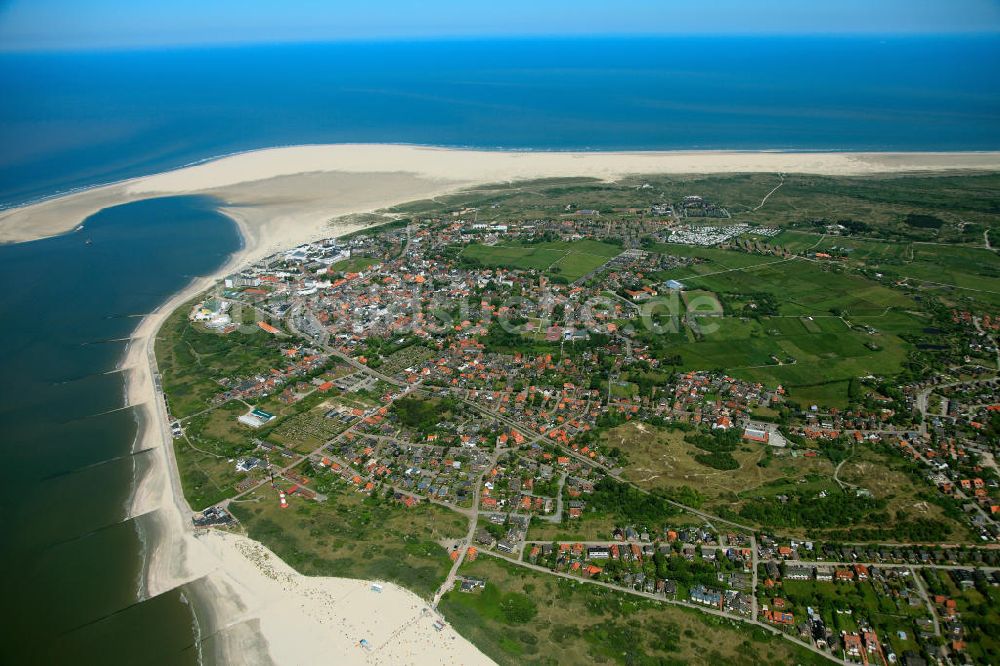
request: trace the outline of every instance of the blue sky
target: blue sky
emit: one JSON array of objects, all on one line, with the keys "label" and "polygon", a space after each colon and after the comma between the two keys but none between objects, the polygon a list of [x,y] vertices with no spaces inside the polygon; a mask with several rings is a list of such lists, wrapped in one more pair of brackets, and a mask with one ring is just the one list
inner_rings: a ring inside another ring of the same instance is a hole
[{"label": "blue sky", "polygon": [[109,48],[231,43],[490,36],[610,34],[735,34],[872,33],[883,34],[1000,32],[1000,0],[451,0],[113,0],[0,0],[0,50]]}]

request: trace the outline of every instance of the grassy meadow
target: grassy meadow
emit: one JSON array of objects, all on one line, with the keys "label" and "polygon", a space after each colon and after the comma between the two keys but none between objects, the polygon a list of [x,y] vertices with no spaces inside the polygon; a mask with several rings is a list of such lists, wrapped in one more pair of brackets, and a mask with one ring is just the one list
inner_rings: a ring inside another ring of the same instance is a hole
[{"label": "grassy meadow", "polygon": [[576,241],[559,241],[525,244],[480,245],[476,243],[465,248],[462,254],[464,258],[477,261],[480,265],[525,270],[537,270],[552,276],[560,276],[571,282],[589,273],[620,253],[622,249],[615,245],[592,240],[580,240]]}]

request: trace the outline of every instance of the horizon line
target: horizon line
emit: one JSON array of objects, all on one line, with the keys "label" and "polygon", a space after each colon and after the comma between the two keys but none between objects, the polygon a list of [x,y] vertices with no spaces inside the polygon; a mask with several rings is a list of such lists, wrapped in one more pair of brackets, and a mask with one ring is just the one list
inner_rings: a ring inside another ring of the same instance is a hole
[{"label": "horizon line", "polygon": [[461,43],[487,41],[570,41],[584,39],[610,40],[625,39],[649,40],[666,39],[765,39],[769,40],[796,39],[845,39],[900,40],[933,38],[948,39],[979,39],[1000,37],[1000,29],[990,28],[981,30],[921,31],[891,32],[869,31],[839,32],[773,32],[763,31],[741,32],[712,32],[568,33],[457,34],[453,35],[371,35],[360,37],[345,36],[324,38],[266,40],[262,39],[203,41],[104,44],[28,45],[0,48],[0,55],[34,55],[84,53],[100,53],[185,50],[189,51],[211,49],[235,49],[245,47],[332,45],[339,44],[411,44],[452,42]]}]

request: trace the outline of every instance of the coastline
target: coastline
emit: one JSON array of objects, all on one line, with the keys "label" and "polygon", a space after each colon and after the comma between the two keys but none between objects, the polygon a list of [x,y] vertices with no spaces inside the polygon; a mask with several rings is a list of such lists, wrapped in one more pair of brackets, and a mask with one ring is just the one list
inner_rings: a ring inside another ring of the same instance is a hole
[{"label": "coastline", "polygon": [[[143,515],[148,537],[139,594],[148,598],[185,584],[193,620],[205,646],[219,663],[316,663],[333,652],[343,655],[342,663],[417,663],[431,654],[438,663],[458,664],[493,663],[448,625],[442,633],[431,629],[438,615],[423,612],[427,602],[395,584],[383,583],[380,595],[370,591],[370,582],[350,579],[301,576],[261,544],[241,535],[213,530],[195,530],[191,521],[192,512],[185,499],[176,463],[164,400],[158,386],[154,342],[161,324],[178,308],[225,276],[270,250],[240,216],[227,212],[238,228],[243,244],[214,274],[196,278],[140,321],[128,344],[121,366],[125,373],[126,404],[136,406],[139,428],[132,450],[148,450],[149,464],[141,478],[135,478],[129,516]],[[358,227],[325,227],[313,236],[320,238],[348,233]],[[367,652],[358,647],[359,638],[366,638],[374,648]],[[350,607],[344,601],[351,595]]]},{"label": "coastline", "polygon": [[[129,516],[145,515],[155,533],[147,552],[140,593],[149,597],[188,583],[206,589],[199,597],[210,617],[198,620],[203,632],[207,625],[221,654],[260,657],[260,663],[317,661],[336,650],[343,654],[343,663],[413,663],[430,658],[442,663],[492,663],[449,625],[441,634],[429,631],[434,615],[424,615],[420,597],[389,583],[380,596],[368,591],[366,581],[301,576],[259,543],[235,534],[194,530],[176,464],[164,401],[158,387],[154,342],[160,327],[171,313],[224,276],[273,253],[313,240],[343,235],[362,226],[330,223],[339,216],[371,211],[480,184],[557,176],[584,176],[608,180],[636,173],[798,172],[837,175],[887,174],[909,172],[1000,170],[1000,153],[789,153],[773,152],[575,153],[462,151],[400,146],[297,146],[254,151],[75,193],[0,212],[0,242],[22,242],[70,231],[99,209],[147,198],[193,194],[214,196],[221,211],[236,223],[243,243],[214,274],[196,278],[140,321],[127,344],[120,367],[124,372],[126,405],[136,407],[139,426],[132,451],[148,450],[148,469],[134,483]],[[358,639],[366,637],[377,650],[368,653],[356,647]],[[342,608],[349,595],[351,607]]]}]

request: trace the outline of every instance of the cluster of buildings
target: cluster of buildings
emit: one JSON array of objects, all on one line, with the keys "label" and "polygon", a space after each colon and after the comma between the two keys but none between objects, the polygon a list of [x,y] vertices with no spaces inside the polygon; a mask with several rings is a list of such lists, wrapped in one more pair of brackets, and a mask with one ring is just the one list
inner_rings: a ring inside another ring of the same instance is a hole
[{"label": "cluster of buildings", "polygon": [[485,516],[485,521],[480,520],[481,527],[476,531],[475,540],[481,547],[488,548],[507,556],[514,556],[523,548],[530,523],[530,516],[517,513],[488,512],[480,515]]},{"label": "cluster of buildings", "polygon": [[741,223],[722,226],[688,225],[681,225],[672,229],[663,235],[663,240],[670,243],[701,246],[706,247],[713,247],[728,243],[754,229],[750,225]]},{"label": "cluster of buildings", "polygon": [[[957,595],[946,593],[933,594],[932,599],[934,610],[939,619],[939,633],[945,640],[944,650],[940,650],[935,646],[928,651],[932,657],[942,656],[942,652],[946,650],[949,657],[956,661],[960,659],[969,660],[968,648],[970,642],[984,639],[982,627],[975,632],[971,630],[964,616],[971,615],[974,625],[980,625],[979,614],[975,612],[969,612],[969,605],[963,597],[970,590],[981,590],[998,584],[995,577],[987,582],[982,571],[956,570],[947,572],[952,584],[959,590]],[[935,576],[926,576],[929,583],[940,583],[942,573],[938,572]]]},{"label": "cluster of buildings", "polygon": [[[785,391],[781,385],[769,388],[760,383],[743,381],[721,373],[705,371],[692,371],[678,374],[647,411],[652,416],[719,429],[727,429],[751,425],[752,412],[759,408],[775,408],[784,401]],[[758,423],[755,430],[767,429]]]},{"label": "cluster of buildings", "polygon": [[[607,541],[569,542],[528,542],[523,548],[523,558],[530,563],[549,567],[553,570],[594,579],[626,589],[674,600],[715,607],[720,610],[748,617],[752,615],[752,550],[748,536],[740,534],[728,534],[721,537],[707,526],[696,528],[665,528],[655,531],[631,526],[616,527]],[[684,563],[676,568],[670,564],[671,558]]]},{"label": "cluster of buildings", "polygon": [[485,475],[480,495],[480,508],[489,511],[510,511],[547,516],[553,514],[559,504],[561,492],[567,473],[568,459],[560,465],[552,453],[541,453],[541,447],[536,447],[533,451],[542,455],[531,456],[508,453]]},{"label": "cluster of buildings", "polygon": [[229,313],[232,303],[226,299],[216,297],[206,299],[194,305],[189,315],[189,320],[200,322],[207,328],[225,333],[229,333],[237,328]]},{"label": "cluster of buildings", "polygon": [[759,619],[853,662],[883,664],[924,664],[950,658],[951,663],[967,663],[968,657],[963,655],[972,630],[962,620],[962,609],[970,606],[965,594],[987,594],[990,588],[1000,587],[1000,550],[951,546],[913,546],[841,545],[798,540],[780,540],[761,534],[756,541],[761,583]]},{"label": "cluster of buildings", "polygon": [[677,207],[683,217],[687,218],[694,217],[723,218],[727,219],[731,217],[727,209],[707,200],[703,197],[698,195],[686,195],[681,201]]},{"label": "cluster of buildings", "polygon": [[[558,219],[513,221],[503,224],[470,222],[463,219],[426,221],[344,240],[308,244],[268,259],[228,279],[224,296],[200,303],[191,316],[221,323],[227,299],[288,320],[315,342],[315,348],[289,351],[284,364],[266,374],[229,380],[217,400],[252,400],[279,392],[287,403],[300,399],[314,388],[302,380],[324,368],[330,349],[406,383],[468,401],[501,421],[519,425],[489,433],[439,428],[434,443],[421,440],[427,434],[400,432],[376,414],[358,432],[375,436],[377,452],[390,435],[403,442],[476,448],[493,445],[495,436],[515,438],[510,446],[523,447],[526,442],[561,446],[604,466],[616,466],[593,433],[607,419],[662,419],[715,429],[741,429],[745,442],[783,446],[786,434],[798,442],[852,439],[890,442],[926,464],[935,485],[969,505],[970,520],[990,540],[999,532],[992,518],[1000,509],[991,492],[1000,482],[995,469],[975,469],[986,449],[966,433],[953,432],[960,425],[974,433],[994,405],[975,402],[995,387],[984,381],[980,391],[947,396],[945,412],[923,429],[907,429],[898,416],[913,406],[875,393],[851,410],[820,412],[813,407],[778,425],[756,420],[755,413],[779,411],[786,400],[784,388],[739,380],[719,372],[686,372],[643,392],[614,391],[617,365],[639,361],[656,370],[662,361],[623,321],[637,318],[636,302],[685,285],[658,284],[651,274],[665,267],[682,266],[697,260],[656,253],[657,266],[649,266],[650,254],[624,244],[622,253],[605,264],[599,279],[559,285],[537,271],[494,268],[460,261],[462,248],[485,234],[520,240],[614,238],[614,223],[576,208]],[[671,241],[716,246],[751,230],[747,225],[678,227],[652,211],[635,211],[646,233],[672,233]],[[480,505],[487,510],[509,511],[516,507],[536,515],[551,515],[559,507],[555,497],[504,485],[483,489]],[[463,479],[428,484],[423,476],[410,490],[455,493]],[[493,342],[500,323],[512,329],[523,343],[512,347]],[[574,518],[583,514],[586,501],[578,499],[564,509]],[[705,209],[704,201],[684,202],[684,210]],[[568,461],[539,461],[567,472]],[[604,359],[618,358],[608,380]],[[575,313],[588,311],[585,326],[575,322]],[[388,467],[398,480],[406,470]],[[538,455],[555,455],[539,446]],[[609,289],[620,298],[607,300]],[[987,320],[969,316],[978,325]]]},{"label": "cluster of buildings", "polygon": [[370,493],[378,487],[389,487],[412,498],[426,498],[455,503],[460,506],[470,506],[476,478],[489,466],[489,449],[483,445],[494,438],[493,430],[467,410],[450,414],[435,425],[435,433],[423,434],[405,426],[390,407],[382,405],[358,412],[354,426],[329,442],[314,457],[314,461],[340,474],[360,491]]},{"label": "cluster of buildings", "polygon": [[935,434],[932,427],[930,432],[915,431],[899,436],[883,439],[896,447],[905,456],[923,467],[925,478],[943,494],[960,506],[967,517],[972,528],[977,531],[983,541],[993,541],[1000,537],[1000,525],[996,522],[1000,512],[1000,479],[991,446],[970,442],[959,437]]},{"label": "cluster of buildings", "polygon": [[[589,326],[570,326],[571,314],[593,298],[604,297],[609,281],[623,285],[643,275],[643,251],[625,251],[593,285],[559,285],[531,272],[460,265],[451,249],[468,243],[476,231],[536,237],[540,233],[558,233],[559,238],[590,235],[603,224],[594,218],[575,216],[560,220],[517,223],[480,229],[463,221],[418,224],[339,242],[326,241],[301,247],[269,259],[227,280],[232,297],[269,313],[291,315],[301,333],[306,328],[315,342],[410,384],[448,392],[518,424],[525,430],[603,464],[613,464],[587,435],[608,412],[624,419],[653,416],[727,428],[741,426],[754,408],[772,406],[782,401],[782,390],[710,373],[688,373],[666,387],[655,387],[651,395],[612,393],[602,381],[602,353],[659,366],[658,356],[616,323],[635,314],[623,300],[588,310]],[[311,373],[328,360],[324,353],[304,349],[299,357],[267,375],[235,379],[217,399],[249,399],[269,395],[296,376]],[[494,348],[489,336],[500,320],[516,326],[524,340],[539,339],[547,350]],[[458,314],[448,323],[428,313],[456,308]],[[470,435],[461,445],[477,446]],[[356,271],[345,270],[345,255]],[[372,340],[391,341],[373,348]],[[516,297],[516,304],[504,304],[509,297]],[[300,394],[288,390],[288,401]],[[396,349],[385,355],[387,345]]]},{"label": "cluster of buildings", "polygon": [[916,544],[906,545],[880,545],[874,544],[842,545],[793,539],[779,540],[765,534],[757,539],[758,558],[762,562],[773,562],[774,566],[768,565],[768,574],[776,580],[780,577],[779,563],[791,562],[809,572],[802,579],[815,579],[817,565],[826,569],[830,568],[824,562],[843,562],[843,567],[850,568],[856,563],[866,563],[869,568],[873,566],[897,567],[909,565],[1000,567],[1000,549],[943,545],[937,546]]}]

